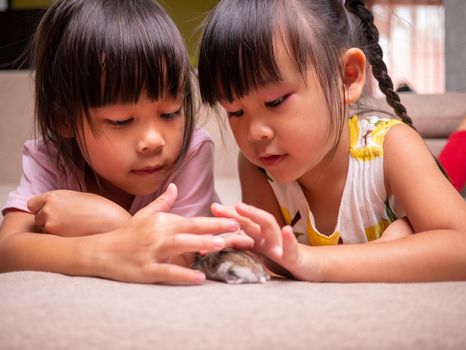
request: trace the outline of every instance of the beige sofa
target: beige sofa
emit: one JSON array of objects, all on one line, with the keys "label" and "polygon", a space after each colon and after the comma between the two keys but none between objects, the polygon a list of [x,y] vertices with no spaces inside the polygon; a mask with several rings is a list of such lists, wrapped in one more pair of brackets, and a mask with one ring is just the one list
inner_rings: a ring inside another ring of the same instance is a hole
[{"label": "beige sofa", "polygon": [[[319,284],[277,279],[265,284],[233,286],[209,281],[201,286],[192,287],[128,284],[94,278],[72,277],[50,273],[26,271],[0,274],[0,349],[7,349],[225,349],[466,349],[466,282],[394,284]],[[4,202],[6,193],[15,186],[21,173],[20,154],[22,142],[33,135],[31,123],[33,114],[32,91],[28,73],[20,72],[0,72],[0,202]],[[416,124],[435,154],[439,152],[448,135],[466,114],[466,94],[451,94],[429,96],[403,95],[403,100],[414,118]],[[217,144],[215,173],[217,190],[225,203],[232,204],[241,198],[236,170],[236,145],[226,130],[222,138],[216,123],[211,120],[206,125]]]}]

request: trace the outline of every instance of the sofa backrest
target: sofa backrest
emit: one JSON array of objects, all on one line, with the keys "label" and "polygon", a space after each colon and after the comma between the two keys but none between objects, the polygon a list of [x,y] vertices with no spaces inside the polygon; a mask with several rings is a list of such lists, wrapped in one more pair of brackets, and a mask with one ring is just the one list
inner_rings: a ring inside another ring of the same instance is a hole
[{"label": "sofa backrest", "polygon": [[432,152],[436,156],[438,156],[446,142],[448,137],[459,125],[466,116],[466,92],[451,92],[440,94],[419,95],[414,93],[406,93],[400,93],[400,100],[406,108],[409,116],[413,119],[414,125],[419,132],[426,141]]}]

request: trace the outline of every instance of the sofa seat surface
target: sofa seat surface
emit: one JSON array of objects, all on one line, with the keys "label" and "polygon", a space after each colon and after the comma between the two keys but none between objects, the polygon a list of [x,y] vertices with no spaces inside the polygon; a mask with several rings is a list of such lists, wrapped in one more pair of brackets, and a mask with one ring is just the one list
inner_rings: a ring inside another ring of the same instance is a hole
[{"label": "sofa seat surface", "polygon": [[14,272],[0,274],[0,349],[270,349],[466,349],[466,282],[419,283],[405,284],[324,284],[275,279],[264,284],[232,285],[210,281],[200,286],[172,286],[123,283],[96,278],[74,277],[42,272]]}]

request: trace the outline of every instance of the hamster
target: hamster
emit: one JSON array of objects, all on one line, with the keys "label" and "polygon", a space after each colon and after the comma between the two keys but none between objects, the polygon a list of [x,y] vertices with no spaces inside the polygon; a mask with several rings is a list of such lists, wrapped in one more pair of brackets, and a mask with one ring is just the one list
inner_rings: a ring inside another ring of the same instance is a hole
[{"label": "hamster", "polygon": [[254,283],[266,283],[270,278],[259,259],[250,253],[231,248],[227,248],[220,251],[210,253],[203,256],[197,255],[196,259],[193,265],[194,269],[204,272],[207,279],[221,281],[231,284]]}]

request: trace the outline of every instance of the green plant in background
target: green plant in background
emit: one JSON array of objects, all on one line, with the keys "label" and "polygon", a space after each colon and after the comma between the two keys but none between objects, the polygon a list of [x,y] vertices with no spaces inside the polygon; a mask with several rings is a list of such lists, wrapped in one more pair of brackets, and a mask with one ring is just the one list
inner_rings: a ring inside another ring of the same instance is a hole
[{"label": "green plant in background", "polygon": [[52,0],[12,0],[11,3],[11,9],[16,10],[34,9],[45,8],[52,3]]},{"label": "green plant in background", "polygon": [[197,66],[197,53],[199,37],[201,30],[201,26],[204,19],[208,12],[211,11],[218,2],[218,0],[158,0],[168,12],[176,23],[182,34],[185,39],[191,61],[194,66]]}]

